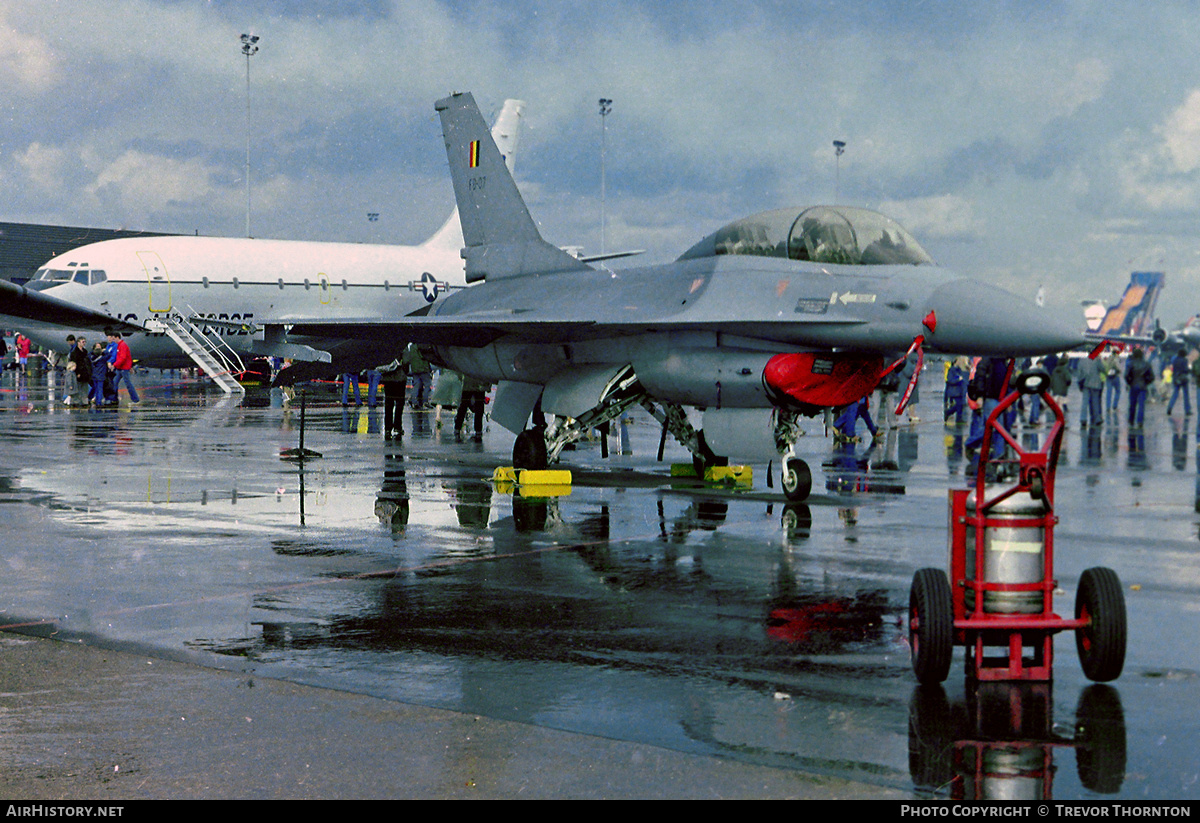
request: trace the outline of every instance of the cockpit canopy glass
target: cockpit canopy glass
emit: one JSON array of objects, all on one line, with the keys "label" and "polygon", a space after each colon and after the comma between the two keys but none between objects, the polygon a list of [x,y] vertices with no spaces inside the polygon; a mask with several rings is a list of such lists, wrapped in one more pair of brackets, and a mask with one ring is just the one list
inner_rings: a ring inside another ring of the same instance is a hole
[{"label": "cockpit canopy glass", "polygon": [[910,234],[891,218],[876,212],[859,208],[818,206],[798,212],[790,209],[763,212],[732,223],[703,239],[682,255],[680,260],[722,255],[750,255],[788,258],[796,260],[853,265],[913,265],[932,264],[932,260]]}]

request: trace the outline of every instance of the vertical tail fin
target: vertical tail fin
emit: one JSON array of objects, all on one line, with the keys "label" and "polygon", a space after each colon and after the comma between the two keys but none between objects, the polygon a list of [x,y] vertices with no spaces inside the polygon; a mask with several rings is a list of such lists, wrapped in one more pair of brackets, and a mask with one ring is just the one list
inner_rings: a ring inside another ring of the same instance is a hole
[{"label": "vertical tail fin", "polygon": [[440,116],[465,246],[466,282],[523,274],[591,268],[542,239],[497,145],[490,134],[471,94],[462,92],[439,101],[434,105]]},{"label": "vertical tail fin", "polygon": [[[514,170],[516,153],[519,143],[520,130],[526,104],[523,100],[507,99],[490,132],[510,172]],[[464,244],[458,209],[456,207],[442,227],[425,241],[423,245],[441,248],[450,248],[456,253],[462,249]]]},{"label": "vertical tail fin", "polygon": [[1097,330],[1098,334],[1110,336],[1133,336],[1149,334],[1154,325],[1155,308],[1159,293],[1165,284],[1165,272],[1132,272],[1130,281],[1119,303],[1109,308]]}]

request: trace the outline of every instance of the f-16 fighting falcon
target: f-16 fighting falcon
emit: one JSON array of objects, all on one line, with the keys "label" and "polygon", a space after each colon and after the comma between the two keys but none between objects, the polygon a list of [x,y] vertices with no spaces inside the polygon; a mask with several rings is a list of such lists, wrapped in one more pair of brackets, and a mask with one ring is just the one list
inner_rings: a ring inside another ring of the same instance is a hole
[{"label": "f-16 fighting falcon", "polygon": [[[907,352],[918,357],[924,352],[1017,356],[1061,351],[1083,343],[1079,331],[1049,319],[1033,302],[938,267],[909,233],[889,217],[864,209],[834,206],[768,211],[732,223],[699,241],[672,263],[617,271],[589,266],[542,239],[470,93],[454,95],[437,102],[465,241],[466,280],[476,284],[432,304],[426,317],[295,324],[292,334],[344,337],[351,322],[357,335],[428,342],[441,365],[499,384],[491,419],[517,434],[513,457],[516,467],[539,468],[556,459],[565,445],[639,403],[704,465],[725,459],[781,456],[786,497],[802,501],[812,488],[809,467],[795,453],[800,418],[862,399]],[[702,427],[695,429],[686,408],[702,412]],[[547,425],[528,425],[552,414]]]}]

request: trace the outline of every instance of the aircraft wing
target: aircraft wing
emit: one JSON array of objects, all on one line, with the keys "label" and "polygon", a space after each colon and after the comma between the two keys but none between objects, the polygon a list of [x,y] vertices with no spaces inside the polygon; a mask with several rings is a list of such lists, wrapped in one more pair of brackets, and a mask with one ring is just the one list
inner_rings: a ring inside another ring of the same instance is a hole
[{"label": "aircraft wing", "polygon": [[[400,319],[369,318],[307,321],[301,320],[289,321],[288,335],[292,337],[333,338],[355,337],[389,341],[399,339],[420,344],[449,345],[469,347],[483,347],[506,335],[531,343],[559,343],[618,336],[677,331],[716,331],[755,337],[763,336],[765,324],[760,319],[744,330],[729,321],[663,320],[639,322],[613,322],[585,319],[538,317],[517,312],[496,313],[473,313],[440,317],[411,317]],[[855,325],[866,321],[857,318],[831,317],[806,320],[809,325]],[[795,321],[779,320],[778,331],[796,327]],[[257,325],[271,325],[269,321]]]},{"label": "aircraft wing", "polygon": [[110,328],[123,332],[144,331],[142,326],[128,323],[110,315],[83,307],[7,281],[0,280],[0,315],[14,318],[16,327],[38,327],[80,329],[104,331]]},{"label": "aircraft wing", "polygon": [[591,255],[580,255],[578,259],[582,262],[587,263],[598,262],[635,256],[645,253],[644,249],[602,253]]}]

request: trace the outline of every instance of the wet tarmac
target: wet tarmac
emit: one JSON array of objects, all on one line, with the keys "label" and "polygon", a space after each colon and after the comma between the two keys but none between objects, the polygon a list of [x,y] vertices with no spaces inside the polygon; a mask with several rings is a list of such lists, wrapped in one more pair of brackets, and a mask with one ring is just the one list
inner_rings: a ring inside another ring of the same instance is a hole
[{"label": "wet tarmac", "polygon": [[[44,635],[383,701],[699,758],[687,797],[728,766],[851,782],[840,796],[1194,799],[1200,796],[1199,650],[1200,455],[1195,418],[1167,417],[1163,405],[1150,405],[1145,432],[1131,436],[1122,422],[1080,430],[1074,401],[1057,481],[1057,610],[1069,614],[1082,570],[1105,565],[1119,573],[1128,607],[1129,643],[1124,674],[1111,684],[1092,684],[1082,675],[1072,634],[1058,635],[1054,684],[973,686],[965,683],[960,651],[944,688],[917,688],[904,624],[913,572],[947,563],[947,489],[966,486],[961,430],[940,423],[940,385],[927,373],[920,423],[891,430],[877,445],[835,449],[815,419],[799,450],[814,468],[814,493],[806,504],[789,505],[756,465],[753,485],[712,485],[670,477],[668,464],[688,456],[668,442],[665,463],[658,463],[659,428],[639,412],[605,459],[596,441],[564,454],[574,485],[530,493],[490,481],[494,468],[509,464],[512,435],[492,426],[480,443],[458,440],[428,412],[406,412],[404,439],[387,442],[380,432],[382,409],[342,408],[330,389],[315,389],[305,407],[304,447],[319,453],[299,463],[280,454],[299,445],[301,409],[279,407],[264,389],[239,403],[173,376],[140,376],[143,405],[98,411],[52,405],[44,377],[17,383],[9,372],[0,384],[0,482],[0,619],[16,632]],[[778,796],[749,778],[742,796]]]}]

